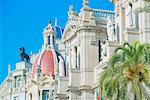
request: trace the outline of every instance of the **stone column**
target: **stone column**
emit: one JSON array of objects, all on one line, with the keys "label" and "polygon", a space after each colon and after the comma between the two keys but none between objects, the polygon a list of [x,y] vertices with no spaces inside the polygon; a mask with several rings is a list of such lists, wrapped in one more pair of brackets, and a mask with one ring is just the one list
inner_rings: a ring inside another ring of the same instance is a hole
[{"label": "stone column", "polygon": [[[40,100],[39,93],[39,88],[36,84],[35,86],[32,86],[32,100]],[[39,84],[38,83],[38,85],[39,85]]]},{"label": "stone column", "polygon": [[41,90],[40,93],[40,100],[42,100],[42,94],[43,90]]},{"label": "stone column", "polygon": [[120,16],[119,21],[120,27],[119,34],[120,38],[119,36],[119,42],[122,43],[124,42],[125,38],[124,29],[125,31],[125,10],[122,6],[122,4],[118,5],[120,6],[119,15],[120,13],[119,18]]}]

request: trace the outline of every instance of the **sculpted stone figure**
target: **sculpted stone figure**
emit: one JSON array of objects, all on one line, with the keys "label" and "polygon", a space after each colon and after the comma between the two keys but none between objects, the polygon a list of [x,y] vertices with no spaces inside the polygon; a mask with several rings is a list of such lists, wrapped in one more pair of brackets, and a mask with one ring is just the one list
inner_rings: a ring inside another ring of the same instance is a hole
[{"label": "sculpted stone figure", "polygon": [[108,40],[111,41],[115,41],[115,37],[114,26],[112,22],[111,23],[111,19],[107,19],[109,20],[107,24],[107,28]]},{"label": "sculpted stone figure", "polygon": [[108,40],[105,40],[105,41],[101,43],[102,49],[101,55],[102,61],[102,62],[106,62],[105,61],[107,57],[107,47],[108,45],[107,44]]},{"label": "sculpted stone figure", "polygon": [[128,23],[128,27],[131,27],[132,29],[133,25],[133,16],[132,7],[132,3],[130,1],[127,7],[127,13]]},{"label": "sculpted stone figure", "polygon": [[73,7],[74,6],[70,5],[68,15],[70,20],[71,19],[73,18],[74,10],[73,12]]},{"label": "sculpted stone figure", "polygon": [[28,63],[30,59],[30,58],[25,52],[25,51],[24,47],[23,47],[19,49],[20,57],[21,61],[24,61],[24,57]]},{"label": "sculpted stone figure", "polygon": [[103,44],[102,42],[102,57],[103,59],[106,55],[106,45],[105,40]]},{"label": "sculpted stone figure", "polygon": [[64,76],[65,75],[64,66],[64,62],[61,56],[58,56],[59,60],[59,76]]},{"label": "sculpted stone figure", "polygon": [[89,0],[83,0],[83,4],[86,5],[88,5],[89,4]]},{"label": "sculpted stone figure", "polygon": [[73,5],[70,5],[69,9],[68,14],[69,19],[72,20],[77,17],[79,17],[79,16],[78,12],[75,11],[74,13]]}]

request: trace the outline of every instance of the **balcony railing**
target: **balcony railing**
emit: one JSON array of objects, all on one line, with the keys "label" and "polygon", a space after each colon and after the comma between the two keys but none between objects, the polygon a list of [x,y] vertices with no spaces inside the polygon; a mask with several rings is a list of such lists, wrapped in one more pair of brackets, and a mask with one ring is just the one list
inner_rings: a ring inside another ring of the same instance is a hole
[{"label": "balcony railing", "polygon": [[115,17],[115,13],[112,11],[104,10],[92,9],[93,15],[94,17],[99,18],[114,18]]}]

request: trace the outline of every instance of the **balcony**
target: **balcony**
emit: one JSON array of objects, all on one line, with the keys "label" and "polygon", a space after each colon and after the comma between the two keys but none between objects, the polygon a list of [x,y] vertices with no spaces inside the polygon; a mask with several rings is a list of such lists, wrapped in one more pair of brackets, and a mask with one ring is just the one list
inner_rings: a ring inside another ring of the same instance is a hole
[{"label": "balcony", "polygon": [[114,18],[115,17],[115,13],[112,11],[105,10],[91,9],[93,13],[93,16],[97,18]]}]

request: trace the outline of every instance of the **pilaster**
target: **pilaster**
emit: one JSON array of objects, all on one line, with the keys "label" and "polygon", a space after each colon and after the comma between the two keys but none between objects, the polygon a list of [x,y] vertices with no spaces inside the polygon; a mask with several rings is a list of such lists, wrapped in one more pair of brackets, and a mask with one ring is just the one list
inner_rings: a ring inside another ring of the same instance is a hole
[{"label": "pilaster", "polygon": [[[80,63],[81,67],[81,70],[80,68],[81,74],[81,78],[80,89],[82,93],[81,98],[81,100],[92,100],[94,98],[94,94],[90,91],[93,91],[91,90],[92,88],[90,89],[94,83],[94,65],[95,67],[98,63],[98,46],[96,46],[97,41],[96,38],[96,33],[91,31],[92,29],[90,31],[90,27],[89,30],[89,32],[87,29],[82,31],[80,34],[81,34],[81,40],[80,44],[81,52],[80,51],[81,55],[81,62],[80,60],[81,64]],[[92,42],[94,41],[95,39],[95,43]],[[91,36],[88,35],[91,34]],[[92,41],[91,40],[92,38]]]},{"label": "pilaster", "polygon": [[80,70],[78,69],[70,69],[69,72],[69,83],[67,88],[66,91],[69,97],[69,100],[72,100],[77,99],[78,100],[79,96],[80,98],[81,93],[79,89],[81,80],[80,79]]},{"label": "pilaster", "polygon": [[42,100],[42,96],[43,90],[41,90],[40,93],[40,100]]},{"label": "pilaster", "polygon": [[68,78],[66,77],[59,77],[58,80],[58,89],[57,93],[65,94],[67,92],[64,91],[67,87],[66,83],[67,85],[68,83]]},{"label": "pilaster", "polygon": [[69,72],[69,86],[79,86],[80,84],[80,70],[78,69],[70,69]]},{"label": "pilaster", "polygon": [[140,35],[140,39],[142,43],[150,42],[150,13],[143,12],[139,14],[139,26],[140,24],[139,28],[140,32],[139,30]]},{"label": "pilaster", "polygon": [[81,100],[93,100],[94,96],[94,90],[93,90],[91,85],[84,85],[80,86],[80,89],[82,93]]},{"label": "pilaster", "polygon": [[115,42],[108,42],[107,53],[106,62],[108,62],[110,58],[114,53],[115,49],[119,46],[119,44]]},{"label": "pilaster", "polygon": [[120,38],[119,36],[119,42],[122,43],[124,42],[125,38],[124,30],[125,28],[125,10],[122,6],[122,4],[118,5],[120,6],[119,9],[119,18],[120,16],[119,21],[120,27],[119,34]]}]

